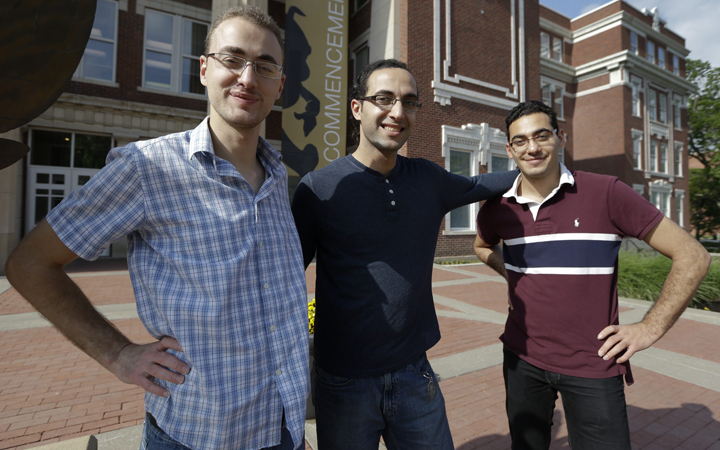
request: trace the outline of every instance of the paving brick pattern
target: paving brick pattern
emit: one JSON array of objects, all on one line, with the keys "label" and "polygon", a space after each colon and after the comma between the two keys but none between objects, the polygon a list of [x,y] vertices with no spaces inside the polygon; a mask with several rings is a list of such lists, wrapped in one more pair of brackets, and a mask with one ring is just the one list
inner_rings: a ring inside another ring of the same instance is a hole
[{"label": "paving brick pattern", "polygon": [[[74,347],[52,328],[31,329],[0,332],[0,450],[17,450],[91,434],[96,434],[142,423],[143,415],[143,394],[141,389],[122,383]],[[644,369],[634,367],[636,383],[626,389],[633,449],[720,450],[720,393]],[[446,399],[448,415],[456,449],[509,449],[510,443],[504,408],[504,391],[501,366],[495,366],[445,380],[440,383]],[[430,359],[451,355],[498,343],[497,337],[502,333],[502,325],[440,316],[439,321],[443,338],[429,353]],[[720,363],[717,344],[720,340],[720,327],[683,319],[658,343],[656,347]],[[435,294],[501,313],[506,312],[506,287],[503,283],[479,280],[475,283],[434,288]],[[129,278],[126,274],[75,278],[95,304],[125,303],[133,301]],[[558,400],[554,420],[552,449],[568,448],[567,431],[562,403]],[[0,315],[32,311],[12,289],[0,295]],[[137,342],[146,342],[151,339],[137,318],[113,322],[117,327]],[[470,277],[439,266],[432,277],[434,281],[465,280]],[[462,270],[488,276],[494,274],[484,266],[463,266]],[[314,292],[314,265],[307,272],[309,294]],[[437,304],[438,311],[458,311]]]}]

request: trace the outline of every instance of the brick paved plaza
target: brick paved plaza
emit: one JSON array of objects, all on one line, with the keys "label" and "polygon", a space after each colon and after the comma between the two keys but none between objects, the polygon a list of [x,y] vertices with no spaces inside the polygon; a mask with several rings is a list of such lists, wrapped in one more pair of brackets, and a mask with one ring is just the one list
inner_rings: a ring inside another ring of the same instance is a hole
[{"label": "brick paved plaza", "polygon": [[[0,450],[31,448],[91,434],[101,437],[106,433],[141,425],[143,417],[143,395],[141,389],[123,384],[78,350],[39,318],[17,292],[0,279]],[[506,284],[484,265],[436,266],[433,277],[433,289],[443,338],[428,354],[441,380],[456,449],[508,449],[510,444],[504,408],[504,392],[501,367],[501,347],[498,340],[506,312]],[[632,358],[636,383],[626,389],[633,449],[654,449],[720,450],[720,317],[720,313],[692,310],[685,313],[673,329],[654,347]],[[132,291],[127,270],[73,273],[74,279],[89,297],[114,324],[137,343],[151,339],[134,312]],[[635,322],[643,317],[649,303],[622,299],[621,323]],[[562,406],[558,401],[552,449],[569,448]],[[314,265],[307,273],[309,295],[314,291]],[[310,422],[306,449],[314,444]],[[123,448],[137,449],[137,442],[126,442]]]}]

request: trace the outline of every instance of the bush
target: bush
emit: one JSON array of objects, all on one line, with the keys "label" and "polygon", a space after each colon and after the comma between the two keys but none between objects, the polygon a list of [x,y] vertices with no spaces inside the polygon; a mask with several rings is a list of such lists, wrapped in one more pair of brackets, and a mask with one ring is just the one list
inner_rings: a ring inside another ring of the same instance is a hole
[{"label": "bush", "polygon": [[[621,252],[619,258],[618,291],[620,296],[652,301],[657,300],[665,280],[670,270],[671,260],[661,255],[653,256],[643,256],[637,253]],[[706,308],[717,310],[720,305],[720,260],[714,259],[706,276],[692,300],[690,306],[702,309]]]}]

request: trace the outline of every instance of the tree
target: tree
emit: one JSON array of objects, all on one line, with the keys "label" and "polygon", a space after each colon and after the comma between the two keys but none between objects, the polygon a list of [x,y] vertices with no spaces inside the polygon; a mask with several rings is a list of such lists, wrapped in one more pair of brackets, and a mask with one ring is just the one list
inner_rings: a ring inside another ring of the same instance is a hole
[{"label": "tree", "polygon": [[696,231],[696,238],[720,232],[720,68],[714,68],[706,61],[688,59],[686,63],[687,79],[698,86],[697,92],[690,96],[688,109],[689,135],[688,155],[699,161],[704,167],[690,170],[690,189],[691,223]]}]

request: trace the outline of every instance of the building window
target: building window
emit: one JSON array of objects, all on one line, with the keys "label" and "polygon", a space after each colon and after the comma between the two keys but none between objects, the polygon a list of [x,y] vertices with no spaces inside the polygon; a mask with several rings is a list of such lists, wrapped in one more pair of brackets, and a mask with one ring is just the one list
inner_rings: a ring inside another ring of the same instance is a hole
[{"label": "building window", "polygon": [[547,33],[541,32],[541,39],[540,56],[550,58],[550,37]]},{"label": "building window", "polygon": [[650,183],[649,187],[650,193],[650,200],[666,217],[670,217],[670,195],[672,191],[672,186],[663,181],[657,181]]},{"label": "building window", "polygon": [[675,176],[681,177],[683,174],[682,168],[683,164],[683,144],[678,142],[674,143],[674,154],[675,172]]},{"label": "building window", "polygon": [[492,152],[490,156],[491,158],[490,165],[489,163],[490,172],[498,172],[511,170],[515,167],[513,159],[508,157],[505,153],[505,155],[499,154],[501,153]]},{"label": "building window", "polygon": [[643,196],[644,194],[644,185],[640,184],[633,184],[632,189],[640,195]]},{"label": "building window", "polygon": [[667,143],[663,142],[659,142],[659,172],[664,173],[668,173],[667,147]]},{"label": "building window", "polygon": [[642,84],[641,80],[633,77],[631,82],[632,94],[632,111],[633,115],[637,117],[641,117],[641,113],[640,92],[642,88]]},{"label": "building window", "polygon": [[118,4],[116,1],[98,0],[92,30],[82,58],[74,76],[80,78],[94,79],[115,82],[116,45],[117,37]]},{"label": "building window", "polygon": [[169,91],[205,95],[205,88],[200,81],[200,62],[199,58],[204,52],[204,40],[208,30],[208,24],[177,16],[147,9],[145,16],[145,46],[144,69],[144,87]]},{"label": "building window", "polygon": [[677,55],[673,55],[673,60],[672,58],[673,64],[673,72],[674,74],[679,76],[680,75],[679,66],[679,59]]},{"label": "building window", "polygon": [[96,135],[70,132],[33,129],[30,133],[30,150],[27,182],[28,202],[26,221],[28,231],[44,218],[47,213],[72,191],[83,185],[104,166],[107,155],[112,147],[113,140],[111,136]]},{"label": "building window", "polygon": [[660,47],[658,47],[658,57],[657,62],[658,66],[664,69],[666,67],[665,60],[665,49]]},{"label": "building window", "polygon": [[555,37],[553,37],[553,41],[552,56],[553,59],[559,62],[562,62],[562,52],[563,44],[562,39]]},{"label": "building window", "polygon": [[650,120],[656,121],[657,119],[657,109],[656,92],[653,90],[651,88],[648,92],[649,96],[648,105],[649,112],[649,116]]},{"label": "building window", "polygon": [[[455,150],[450,150],[450,172],[465,176],[471,176],[472,172],[472,152]],[[465,205],[450,212],[450,230],[472,230],[472,205]]]},{"label": "building window", "polygon": [[630,52],[636,54],[637,56],[639,52],[638,47],[638,35],[634,32],[630,31]]},{"label": "building window", "polygon": [[683,226],[684,218],[684,198],[685,194],[684,190],[675,189],[676,205],[676,209],[677,221],[678,225]]},{"label": "building window", "polygon": [[653,139],[651,139],[650,148],[650,160],[649,171],[656,172],[658,171],[657,166],[657,141]]},{"label": "building window", "polygon": [[362,71],[369,63],[369,46],[368,47],[367,43],[354,52],[354,79],[356,79]]},{"label": "building window", "polygon": [[655,62],[655,48],[654,43],[648,40],[647,42],[646,53],[646,57],[648,61],[654,64]]},{"label": "building window", "polygon": [[663,93],[659,93],[658,95],[659,117],[659,121],[663,123],[663,124],[667,123],[667,96]]},{"label": "building window", "polygon": [[682,98],[677,95],[673,97],[673,117],[674,127],[679,130],[681,129],[681,110]]},{"label": "building window", "polygon": [[553,108],[557,115],[557,119],[564,119],[564,91],[565,87],[563,83],[555,82],[544,79],[542,82],[542,102]]},{"label": "building window", "polygon": [[633,165],[634,169],[642,170],[641,160],[642,150],[642,144],[643,132],[636,130],[632,130],[633,150]]}]

